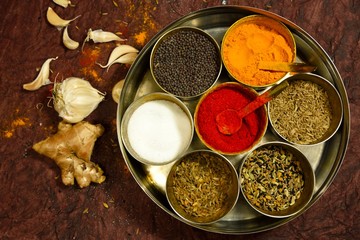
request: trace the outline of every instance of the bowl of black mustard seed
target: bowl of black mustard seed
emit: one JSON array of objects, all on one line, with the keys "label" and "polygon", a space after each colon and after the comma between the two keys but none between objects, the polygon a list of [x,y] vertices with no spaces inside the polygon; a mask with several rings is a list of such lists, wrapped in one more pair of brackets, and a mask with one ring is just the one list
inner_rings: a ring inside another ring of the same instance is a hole
[{"label": "bowl of black mustard seed", "polygon": [[214,38],[203,30],[193,27],[178,27],[167,32],[158,39],[152,50],[150,58],[150,67],[151,73],[155,81],[163,91],[182,99],[193,99],[203,94],[215,84],[220,75],[222,67],[221,56],[219,46]]}]

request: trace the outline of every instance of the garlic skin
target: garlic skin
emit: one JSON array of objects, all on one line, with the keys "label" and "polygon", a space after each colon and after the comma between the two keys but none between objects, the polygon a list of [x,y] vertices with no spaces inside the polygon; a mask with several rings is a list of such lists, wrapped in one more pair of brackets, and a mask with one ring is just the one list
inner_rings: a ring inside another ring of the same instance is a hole
[{"label": "garlic skin", "polygon": [[69,4],[70,5],[71,5],[71,1],[69,0],[53,0],[53,2],[60,6],[64,7],[62,8],[67,8]]},{"label": "garlic skin", "polygon": [[76,19],[82,15],[79,15],[74,18],[69,20],[65,20],[59,17],[59,15],[50,7],[48,7],[47,14],[47,19],[50,24],[56,27],[59,31],[64,27],[65,27],[70,24],[70,22],[74,21]]},{"label": "garlic skin", "polygon": [[112,51],[109,57],[108,61],[106,65],[102,65],[98,63],[97,64],[102,68],[106,68],[117,59],[123,55],[129,53],[137,53],[140,51],[135,48],[129,45],[122,45],[115,47]]},{"label": "garlic skin", "polygon": [[68,30],[68,26],[66,26],[63,33],[63,39],[62,37],[63,43],[65,46],[66,47],[71,50],[76,50],[74,49],[78,48],[79,44],[78,42],[73,40],[69,37]]},{"label": "garlic skin", "polygon": [[115,84],[112,90],[112,97],[114,101],[118,104],[120,100],[120,97],[121,93],[125,80],[126,79],[123,79],[121,80]]},{"label": "garlic skin", "polygon": [[125,41],[127,40],[119,37],[119,36],[114,33],[106,31],[101,30],[103,29],[92,30],[91,27],[88,31],[87,36],[84,41],[82,47],[83,48],[85,43],[91,40],[95,43],[102,43],[114,41]]},{"label": "garlic skin", "polygon": [[107,71],[108,71],[110,67],[114,64],[118,63],[125,64],[132,64],[135,60],[138,54],[139,53],[131,52],[126,54],[125,54],[120,57],[114,61],[107,67]]},{"label": "garlic skin", "polygon": [[34,91],[45,85],[47,85],[53,83],[49,80],[50,70],[50,65],[51,61],[55,60],[59,57],[54,57],[56,58],[50,58],[45,61],[42,66],[40,71],[37,76],[33,81],[29,83],[23,84],[23,89],[30,91]]},{"label": "garlic skin", "polygon": [[54,84],[53,97],[53,103],[55,109],[64,120],[70,123],[76,123],[81,121],[93,112],[97,107],[100,102],[104,100],[105,94],[92,87],[90,83],[83,79],[75,77],[69,77],[61,82]]}]

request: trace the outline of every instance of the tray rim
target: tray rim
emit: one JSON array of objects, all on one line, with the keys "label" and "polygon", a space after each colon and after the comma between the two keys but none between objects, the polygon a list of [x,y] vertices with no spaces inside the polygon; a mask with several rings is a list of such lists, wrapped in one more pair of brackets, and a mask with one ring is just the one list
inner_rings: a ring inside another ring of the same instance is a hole
[{"label": "tray rim", "polygon": [[[347,93],[342,79],[336,67],[329,56],[316,40],[305,31],[294,23],[287,19],[277,14],[261,9],[253,7],[233,5],[223,5],[197,10],[181,17],[171,22],[158,32],[142,49],[139,53],[140,56],[155,44],[158,38],[165,32],[190,20],[203,15],[226,12],[230,11],[234,13],[244,14],[244,12],[249,12],[249,14],[257,14],[269,16],[282,22],[288,27],[290,27],[292,32],[298,32],[304,37],[307,42],[311,42],[318,50],[321,54],[320,58],[326,62],[326,68],[333,73],[331,77],[338,79],[338,82],[332,81],[342,98],[344,110],[343,113],[343,119],[339,129],[342,129],[341,139],[339,147],[342,151],[338,151],[335,159],[337,164],[332,166],[331,170],[321,187],[320,187],[307,207],[297,214],[288,218],[280,219],[275,219],[275,222],[265,227],[260,228],[255,231],[241,232],[221,232],[211,227],[211,225],[195,225],[187,223],[178,216],[163,205],[156,197],[151,194],[147,188],[140,183],[141,181],[133,170],[133,168],[126,155],[126,150],[122,143],[120,130],[121,114],[127,109],[121,104],[119,104],[117,110],[117,131],[119,144],[124,160],[132,175],[138,184],[150,199],[171,216],[193,227],[210,232],[226,234],[247,234],[267,231],[281,226],[291,221],[299,216],[312,207],[328,188],[331,184],[336,176],[344,160],[350,137],[350,108]],[[126,80],[132,71],[140,60],[138,58],[130,68],[124,80]],[[122,91],[120,98],[121,103],[125,98],[125,91]],[[128,87],[128,81],[125,81],[124,89]]]}]

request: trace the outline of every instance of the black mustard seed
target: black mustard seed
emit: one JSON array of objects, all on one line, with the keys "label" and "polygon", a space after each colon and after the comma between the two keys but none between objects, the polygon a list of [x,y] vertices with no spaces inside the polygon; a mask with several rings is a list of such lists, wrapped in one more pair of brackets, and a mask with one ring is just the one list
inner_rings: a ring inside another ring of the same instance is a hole
[{"label": "black mustard seed", "polygon": [[205,36],[197,32],[189,30],[181,30],[163,40],[158,47],[153,57],[153,73],[160,86],[167,91],[177,96],[188,97],[198,95],[207,90],[213,84],[217,77],[220,67],[220,57],[215,45]]}]

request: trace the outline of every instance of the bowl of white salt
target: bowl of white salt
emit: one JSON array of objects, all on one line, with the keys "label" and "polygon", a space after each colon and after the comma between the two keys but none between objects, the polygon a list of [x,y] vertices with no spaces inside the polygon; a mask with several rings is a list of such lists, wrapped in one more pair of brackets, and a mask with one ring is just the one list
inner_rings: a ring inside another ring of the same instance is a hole
[{"label": "bowl of white salt", "polygon": [[133,102],[127,109],[124,114],[121,124],[121,132],[122,140],[126,149],[135,159],[144,164],[151,165],[164,165],[173,162],[185,153],[188,149],[192,140],[194,132],[194,125],[191,113],[184,103],[172,95],[165,93],[155,92],[144,96]]}]

